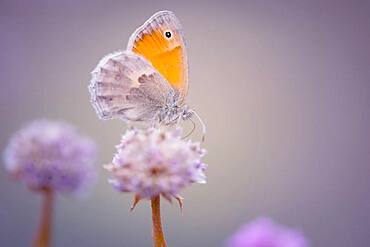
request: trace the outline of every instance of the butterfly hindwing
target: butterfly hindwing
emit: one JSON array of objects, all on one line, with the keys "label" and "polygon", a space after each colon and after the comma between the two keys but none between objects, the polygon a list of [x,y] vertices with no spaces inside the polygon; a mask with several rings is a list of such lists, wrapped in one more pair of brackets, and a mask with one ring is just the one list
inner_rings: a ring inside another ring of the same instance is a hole
[{"label": "butterfly hindwing", "polygon": [[95,108],[98,115],[101,119],[112,119],[119,118],[127,121],[144,122],[153,122],[159,109],[165,104],[168,97],[174,94],[173,90],[168,83],[149,62],[142,57],[129,51],[119,51],[108,55],[101,60],[92,74],[92,79],[89,88],[91,95],[91,100]]},{"label": "butterfly hindwing", "polygon": [[188,91],[188,65],[184,37],[183,39],[182,29],[179,21],[173,13],[169,11],[160,11],[154,15],[139,28],[134,33],[131,37],[128,44],[127,50],[130,50],[137,54],[139,54],[149,61],[158,71],[171,85],[174,89],[178,91],[180,95],[180,100],[182,103]]}]

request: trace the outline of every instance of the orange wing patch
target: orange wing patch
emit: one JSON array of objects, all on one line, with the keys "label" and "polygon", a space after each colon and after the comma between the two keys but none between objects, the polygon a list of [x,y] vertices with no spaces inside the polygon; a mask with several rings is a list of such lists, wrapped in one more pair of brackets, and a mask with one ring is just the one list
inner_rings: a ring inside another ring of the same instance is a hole
[{"label": "orange wing patch", "polygon": [[[171,49],[167,41],[160,37],[161,34],[154,33],[156,34],[144,35],[143,38],[136,43],[132,50],[134,52],[141,55],[151,62],[154,67],[170,82],[172,86],[180,90],[182,88],[185,74],[184,67],[180,57],[183,57],[183,52],[180,46],[174,47]],[[157,36],[154,40],[153,36]]]},{"label": "orange wing patch", "polygon": [[[129,42],[128,49],[146,58],[174,88],[178,90],[182,96],[182,100],[186,96],[188,87],[188,78],[187,57],[185,49],[185,45],[181,29],[179,22],[172,12],[162,11],[152,17],[132,35]],[[170,32],[170,37],[165,36],[165,32]]]}]

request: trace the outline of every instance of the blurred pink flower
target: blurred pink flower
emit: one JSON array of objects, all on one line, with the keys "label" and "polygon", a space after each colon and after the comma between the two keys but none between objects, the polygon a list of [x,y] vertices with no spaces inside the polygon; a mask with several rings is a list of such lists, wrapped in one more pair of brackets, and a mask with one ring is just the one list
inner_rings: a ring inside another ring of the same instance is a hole
[{"label": "blurred pink flower", "polygon": [[267,218],[260,218],[240,228],[227,242],[227,247],[308,247],[308,243],[301,232],[297,230],[287,228],[284,226],[278,224]]},{"label": "blurred pink flower", "polygon": [[138,197],[150,199],[158,195],[162,195],[169,199],[172,195],[176,197],[181,189],[193,183],[205,183],[205,173],[206,165],[201,162],[201,157],[205,154],[205,150],[201,148],[199,143],[194,143],[190,141],[185,141],[181,139],[181,131],[178,129],[169,131],[153,128],[145,130],[132,129],[127,131],[122,137],[121,143],[117,147],[117,153],[114,157],[112,163],[105,167],[113,174],[110,181],[117,190],[125,192],[134,192]]},{"label": "blurred pink flower", "polygon": [[95,143],[90,139],[79,135],[75,129],[70,125],[63,123],[46,120],[37,120],[24,127],[13,135],[5,151],[4,157],[6,169],[17,178],[21,180],[32,189],[41,190],[48,189],[58,192],[75,193],[84,192],[92,183],[96,177],[96,169],[95,165],[96,151]]}]

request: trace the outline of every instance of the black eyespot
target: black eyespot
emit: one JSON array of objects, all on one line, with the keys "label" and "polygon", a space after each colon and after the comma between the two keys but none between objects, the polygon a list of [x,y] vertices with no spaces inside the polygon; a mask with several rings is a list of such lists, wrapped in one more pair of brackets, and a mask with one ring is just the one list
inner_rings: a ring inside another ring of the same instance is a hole
[{"label": "black eyespot", "polygon": [[165,35],[167,38],[171,38],[172,34],[170,31],[166,31],[165,34]]}]

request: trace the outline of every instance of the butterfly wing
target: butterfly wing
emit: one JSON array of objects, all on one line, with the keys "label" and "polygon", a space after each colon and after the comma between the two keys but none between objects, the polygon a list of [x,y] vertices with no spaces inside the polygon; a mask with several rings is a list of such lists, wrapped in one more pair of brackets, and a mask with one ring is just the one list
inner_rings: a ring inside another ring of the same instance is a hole
[{"label": "butterfly wing", "polygon": [[92,73],[92,79],[90,83],[89,89],[91,96],[91,101],[99,117],[105,120],[118,118],[127,121],[152,123],[157,116],[159,109],[161,109],[168,99],[175,94],[174,90],[152,65],[142,57],[129,51],[119,51],[108,55],[102,59]]},{"label": "butterfly wing", "polygon": [[179,21],[173,13],[169,11],[160,11],[154,15],[140,27],[136,30],[130,38],[127,49],[139,54],[149,61],[170,84],[173,88],[179,92],[180,96],[180,103],[182,103],[187,93],[188,87],[188,65],[184,39],[181,26]]}]

